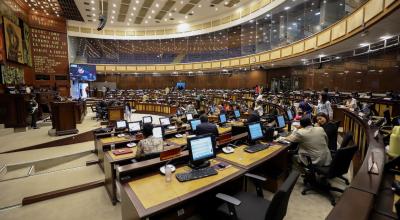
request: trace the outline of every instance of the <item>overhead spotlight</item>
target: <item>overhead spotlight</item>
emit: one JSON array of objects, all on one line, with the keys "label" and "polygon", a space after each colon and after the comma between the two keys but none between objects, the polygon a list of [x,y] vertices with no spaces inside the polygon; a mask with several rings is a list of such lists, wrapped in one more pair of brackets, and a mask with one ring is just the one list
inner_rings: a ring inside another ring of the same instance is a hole
[{"label": "overhead spotlight", "polygon": [[97,30],[100,31],[105,27],[107,21],[107,17],[102,14],[99,16],[99,24]]}]

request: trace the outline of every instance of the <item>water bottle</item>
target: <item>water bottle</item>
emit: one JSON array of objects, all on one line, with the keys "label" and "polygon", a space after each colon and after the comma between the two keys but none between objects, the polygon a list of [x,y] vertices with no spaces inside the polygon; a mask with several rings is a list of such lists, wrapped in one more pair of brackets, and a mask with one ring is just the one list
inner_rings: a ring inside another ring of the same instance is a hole
[{"label": "water bottle", "polygon": [[166,165],[165,168],[165,180],[167,183],[172,181],[171,180],[172,171],[170,167]]}]

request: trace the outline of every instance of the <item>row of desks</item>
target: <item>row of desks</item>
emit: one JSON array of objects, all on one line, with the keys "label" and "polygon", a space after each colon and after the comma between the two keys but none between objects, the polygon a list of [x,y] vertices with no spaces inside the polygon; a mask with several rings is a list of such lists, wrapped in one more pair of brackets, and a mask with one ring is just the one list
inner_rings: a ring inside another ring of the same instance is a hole
[{"label": "row of desks", "polygon": [[[133,136],[127,135],[123,137],[114,136],[101,138],[95,138],[95,144],[100,166],[104,169],[106,180],[106,188],[114,205],[117,202],[116,197],[116,187],[115,183],[116,177],[116,167],[132,163],[132,161],[136,156],[136,147],[132,148],[132,152],[130,153],[116,156],[112,153],[111,148],[125,148],[128,143],[133,142],[137,142],[144,138],[140,135]],[[183,134],[183,137],[178,138],[173,135],[180,133],[185,133],[191,128],[187,125],[180,128],[165,131],[165,135],[170,137],[164,141],[165,143],[164,148],[182,147],[187,144],[187,134]],[[228,126],[229,127],[217,127],[220,135],[217,139],[217,145],[221,145],[241,139],[246,138],[248,133],[245,133],[233,136],[227,136],[225,135],[232,131],[232,127]],[[243,126],[243,122],[233,122],[229,125]],[[110,135],[116,135],[114,132]]]},{"label": "row of desks", "polygon": [[[183,219],[192,213],[189,211],[194,209],[206,211],[206,204],[198,202],[206,197],[209,204],[212,203],[212,198],[215,197],[215,192],[223,191],[233,186],[239,185],[233,190],[240,190],[242,181],[241,179],[245,173],[257,169],[259,173],[268,169],[278,167],[283,170],[287,170],[287,146],[276,144],[265,150],[251,154],[244,151],[245,145],[242,145],[236,148],[234,153],[230,154],[218,153],[216,159],[211,161],[211,165],[215,165],[220,162],[224,162],[229,165],[225,169],[219,170],[217,175],[187,182],[180,182],[175,178],[175,174],[172,174],[171,182],[166,182],[165,177],[155,170],[143,174],[135,177],[129,181],[122,184],[121,196],[122,198],[122,220],[155,218],[156,219]],[[177,166],[176,173],[185,172],[191,170],[186,164],[181,164]]]}]

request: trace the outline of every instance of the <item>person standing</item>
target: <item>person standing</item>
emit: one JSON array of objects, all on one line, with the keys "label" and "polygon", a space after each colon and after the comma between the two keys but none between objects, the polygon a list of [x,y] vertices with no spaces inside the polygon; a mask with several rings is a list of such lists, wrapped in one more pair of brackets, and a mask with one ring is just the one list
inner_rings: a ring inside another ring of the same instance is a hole
[{"label": "person standing", "polygon": [[127,103],[126,101],[125,106],[125,112],[124,110],[125,114],[125,119],[129,122],[131,119],[131,107],[128,101]]},{"label": "person standing", "polygon": [[30,100],[29,103],[29,113],[31,116],[31,128],[36,129],[38,129],[37,125],[36,121],[37,122],[38,105],[38,103],[36,101],[34,96],[32,95]]},{"label": "person standing", "polygon": [[333,112],[330,101],[328,99],[328,94],[326,93],[322,93],[319,95],[319,99],[317,107],[317,114],[319,113],[323,113],[329,116],[329,119],[332,120],[333,118]]}]

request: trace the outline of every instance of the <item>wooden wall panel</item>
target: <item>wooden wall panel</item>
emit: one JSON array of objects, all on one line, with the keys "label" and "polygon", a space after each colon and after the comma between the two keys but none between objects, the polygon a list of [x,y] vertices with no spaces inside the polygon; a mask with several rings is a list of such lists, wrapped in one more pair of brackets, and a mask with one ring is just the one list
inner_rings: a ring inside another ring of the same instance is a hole
[{"label": "wooden wall panel", "polygon": [[389,7],[390,5],[396,1],[397,0],[385,0],[385,8]]},{"label": "wooden wall panel", "polygon": [[270,54],[269,53],[265,53],[261,55],[260,56],[260,60],[261,62],[268,61],[270,58]]},{"label": "wooden wall panel", "polygon": [[366,22],[373,18],[374,17],[378,14],[383,10],[384,3],[383,0],[370,0],[365,6],[364,18],[364,22]]},{"label": "wooden wall panel", "polygon": [[345,35],[346,33],[346,21],[347,20],[343,21],[335,25],[332,29],[332,40],[335,40]]},{"label": "wooden wall panel", "polygon": [[290,47],[286,47],[282,49],[282,57],[284,57],[292,55],[292,46],[288,46]]},{"label": "wooden wall panel", "polygon": [[293,54],[295,54],[300,53],[304,51],[304,42],[299,42],[301,43],[298,43],[294,45],[293,46]]},{"label": "wooden wall panel", "polygon": [[360,9],[352,14],[347,20],[347,33],[348,33],[361,26],[363,22],[363,8]]},{"label": "wooden wall panel", "polygon": [[306,51],[312,49],[314,49],[316,47],[317,39],[316,37],[312,37],[312,38],[306,40],[305,43],[305,49]]},{"label": "wooden wall panel", "polygon": [[318,33],[317,40],[317,45],[319,46],[329,43],[331,38],[331,30],[327,30],[323,32],[319,34]]},{"label": "wooden wall panel", "polygon": [[246,58],[241,58],[240,61],[240,65],[246,65],[250,63],[250,61],[248,57]]},{"label": "wooden wall panel", "polygon": [[281,56],[281,50],[275,50],[277,51],[272,51],[270,57],[271,60],[275,59],[279,59]]},{"label": "wooden wall panel", "polygon": [[232,88],[253,88],[256,84],[261,85],[267,85],[267,74],[262,71],[251,71],[251,72],[228,75],[215,74],[211,75],[206,74],[202,75],[188,76],[181,76],[183,75],[173,76],[168,75],[154,76],[151,74],[144,76],[136,76],[132,74],[116,74],[98,75],[98,82],[116,82],[117,88],[124,89],[144,89],[149,88],[153,89],[158,88],[164,88],[167,86],[175,86],[177,81],[185,81],[188,89],[197,88],[212,88],[216,89],[225,88],[227,89]]}]

